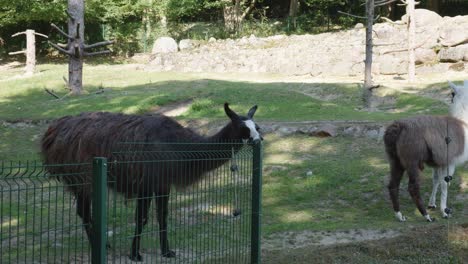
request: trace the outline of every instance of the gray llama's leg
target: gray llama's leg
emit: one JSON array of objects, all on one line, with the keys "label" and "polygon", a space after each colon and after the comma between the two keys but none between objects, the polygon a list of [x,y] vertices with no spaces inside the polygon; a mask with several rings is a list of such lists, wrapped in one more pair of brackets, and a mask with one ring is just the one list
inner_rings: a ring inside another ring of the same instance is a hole
[{"label": "gray llama's leg", "polygon": [[432,170],[433,174],[433,187],[431,195],[429,202],[428,208],[431,209],[435,209],[436,207],[436,197],[440,183],[440,178],[442,174],[439,173],[440,168],[435,168]]}]

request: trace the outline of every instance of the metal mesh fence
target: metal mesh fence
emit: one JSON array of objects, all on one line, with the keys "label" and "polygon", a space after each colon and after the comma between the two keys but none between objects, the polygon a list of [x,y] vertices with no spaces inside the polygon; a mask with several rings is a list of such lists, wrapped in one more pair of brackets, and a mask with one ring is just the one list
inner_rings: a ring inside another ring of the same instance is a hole
[{"label": "metal mesh fence", "polygon": [[[90,249],[87,241],[83,239],[83,228],[81,219],[76,215],[76,200],[66,189],[62,183],[55,181],[50,181],[46,172],[48,167],[34,161],[32,162],[0,162],[0,247],[1,263],[79,263],[81,259],[89,258]],[[84,173],[90,173],[91,164],[75,164],[65,165],[56,165],[74,172],[58,175],[58,177],[69,177],[79,179],[78,184],[86,187],[92,184],[85,181]]]},{"label": "metal mesh fence", "polygon": [[[0,205],[1,240],[0,250],[2,263],[90,263],[96,260],[94,253],[99,246],[97,240],[107,242],[107,247],[99,249],[108,263],[129,263],[133,260],[140,260],[146,263],[252,263],[252,256],[259,256],[251,252],[253,235],[259,236],[259,221],[251,222],[260,213],[251,206],[259,203],[259,191],[253,191],[253,174],[260,169],[254,165],[254,145],[218,144],[185,144],[161,145],[156,152],[152,145],[123,144],[108,160],[102,174],[107,174],[107,183],[96,189],[95,178],[106,177],[96,172],[96,164],[90,164],[44,165],[37,162],[0,162],[0,184],[1,188]],[[96,193],[106,193],[103,208],[108,210],[102,217],[93,208],[92,221],[90,200],[95,207]],[[104,221],[104,239],[99,238],[98,221]],[[86,231],[90,233],[93,249],[90,245]],[[50,171],[60,181],[52,180]],[[254,239],[257,250],[260,239]],[[252,203],[253,198],[258,199],[257,203]]]}]

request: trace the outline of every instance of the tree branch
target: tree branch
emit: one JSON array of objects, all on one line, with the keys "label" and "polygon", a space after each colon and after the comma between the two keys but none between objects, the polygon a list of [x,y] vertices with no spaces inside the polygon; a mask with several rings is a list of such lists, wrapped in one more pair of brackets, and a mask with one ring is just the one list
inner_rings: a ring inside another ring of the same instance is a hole
[{"label": "tree branch", "polygon": [[51,26],[56,30],[67,38],[71,40],[73,40],[73,37],[69,35],[65,32],[63,31],[57,26],[53,23],[51,23]]},{"label": "tree branch", "polygon": [[87,53],[89,52],[84,52],[84,56],[90,57],[93,56],[99,55],[112,53],[112,51],[108,50],[105,50],[101,51],[93,52]]},{"label": "tree branch", "polygon": [[387,5],[397,1],[400,1],[398,0],[390,0],[386,1],[379,1],[377,2],[376,0],[375,5],[374,7],[377,7]]},{"label": "tree branch", "polygon": [[21,50],[23,51],[10,52],[7,54],[11,55],[15,55],[19,54],[26,53],[26,50]]},{"label": "tree branch", "polygon": [[363,19],[367,19],[367,17],[363,16],[359,16],[348,13],[342,11],[338,11],[338,13],[346,15],[357,18]]},{"label": "tree branch", "polygon": [[[403,49],[393,50],[389,50],[381,52],[380,54],[383,55],[391,53],[401,52],[408,51],[408,48],[401,48]],[[422,46],[429,40],[431,36],[430,36],[427,38],[419,44],[412,47],[412,49],[416,49]]]},{"label": "tree branch", "polygon": [[26,33],[25,31],[21,32],[18,32],[12,35],[11,37],[15,37],[23,34],[27,34]]},{"label": "tree branch", "polygon": [[85,44],[84,49],[89,49],[97,47],[109,45],[114,43],[116,41],[112,40],[110,41],[105,41],[92,44],[88,45],[86,45]]},{"label": "tree branch", "polygon": [[393,21],[386,17],[380,17],[380,19],[384,20],[386,22],[397,25],[403,25],[406,23],[401,22],[397,22]]},{"label": "tree branch", "polygon": [[66,50],[59,46],[49,41],[48,42],[49,44],[60,52],[61,52],[70,56],[74,55],[68,50]]},{"label": "tree branch", "polygon": [[48,36],[47,35],[35,32],[34,34],[48,39]]},{"label": "tree branch", "polygon": [[244,12],[240,18],[240,21],[243,21],[248,14],[252,11],[257,1],[258,0],[252,0],[251,4],[249,6]]},{"label": "tree branch", "polygon": [[48,89],[46,88],[43,89],[47,92],[47,93],[51,95],[57,99],[59,99],[61,98],[54,93]]}]

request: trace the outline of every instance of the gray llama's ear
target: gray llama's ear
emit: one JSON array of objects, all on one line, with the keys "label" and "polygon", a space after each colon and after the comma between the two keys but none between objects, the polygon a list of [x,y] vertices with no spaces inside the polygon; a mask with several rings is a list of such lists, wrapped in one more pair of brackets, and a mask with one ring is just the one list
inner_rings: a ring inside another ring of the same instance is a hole
[{"label": "gray llama's ear", "polygon": [[230,119],[234,121],[235,120],[239,119],[239,117],[234,111],[229,108],[229,104],[226,102],[224,105],[224,109],[226,114]]},{"label": "gray llama's ear", "polygon": [[257,109],[257,105],[253,106],[248,112],[247,117],[250,119],[252,119]]}]

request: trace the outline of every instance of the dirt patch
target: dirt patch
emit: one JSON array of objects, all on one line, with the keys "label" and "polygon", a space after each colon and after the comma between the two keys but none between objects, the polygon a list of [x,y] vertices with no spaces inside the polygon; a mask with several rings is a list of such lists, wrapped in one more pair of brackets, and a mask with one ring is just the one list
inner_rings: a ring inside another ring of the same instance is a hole
[{"label": "dirt patch", "polygon": [[172,117],[179,116],[183,114],[188,111],[193,101],[192,99],[188,99],[190,100],[186,100],[173,103],[165,105],[161,107],[156,108],[151,111],[152,112],[156,114],[162,114],[166,116]]},{"label": "dirt patch", "polygon": [[262,240],[262,246],[264,250],[287,249],[295,249],[310,246],[323,246],[366,241],[377,240],[387,238],[391,238],[399,236],[401,232],[391,230],[354,229],[356,230],[349,230],[332,232],[320,231],[314,231],[288,232],[278,233],[270,236]]},{"label": "dirt patch", "polygon": [[[415,228],[409,228],[400,234],[393,234],[388,237],[383,237],[379,240],[378,236],[370,237],[373,239],[362,241],[354,241],[351,243],[337,243],[326,245],[317,245],[309,244],[300,248],[294,248],[288,247],[284,248],[266,249],[264,245],[262,252],[262,263],[269,263],[281,264],[300,263],[367,263],[455,263],[467,263],[468,257],[465,245],[459,244],[454,244],[454,238],[451,238],[447,235],[453,233],[460,234],[460,230],[450,229],[443,225],[434,225],[429,228],[426,226]],[[349,235],[360,236],[355,233]]]}]

